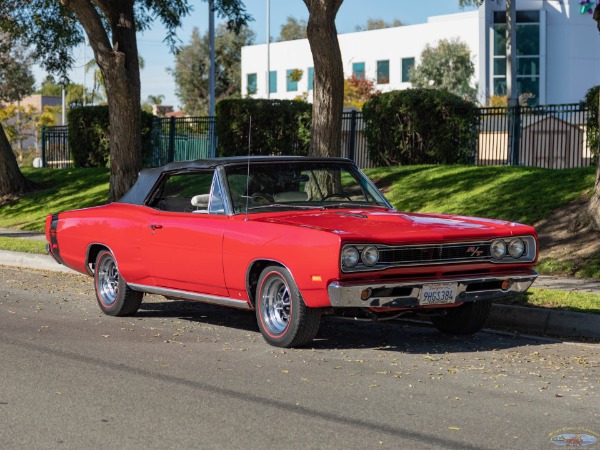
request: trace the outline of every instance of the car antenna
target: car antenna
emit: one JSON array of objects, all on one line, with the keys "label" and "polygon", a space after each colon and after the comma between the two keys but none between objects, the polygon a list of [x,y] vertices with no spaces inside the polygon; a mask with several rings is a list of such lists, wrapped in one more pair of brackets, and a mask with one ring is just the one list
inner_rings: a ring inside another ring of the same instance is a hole
[{"label": "car antenna", "polygon": [[249,119],[249,123],[248,146],[248,154],[247,169],[246,192],[246,212],[245,221],[248,221],[249,196],[249,188],[250,166],[251,144],[252,122],[252,118],[250,114]]}]

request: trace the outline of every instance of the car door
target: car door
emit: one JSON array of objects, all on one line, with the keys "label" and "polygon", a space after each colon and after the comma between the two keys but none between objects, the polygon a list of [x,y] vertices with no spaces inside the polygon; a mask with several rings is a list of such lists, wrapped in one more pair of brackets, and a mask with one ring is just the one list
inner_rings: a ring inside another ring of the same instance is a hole
[{"label": "car door", "polygon": [[221,296],[227,295],[224,278],[222,251],[224,229],[228,220],[222,201],[220,184],[214,170],[199,171],[169,174],[165,176],[161,186],[156,190],[148,205],[155,209],[148,217],[143,232],[145,236],[142,252],[148,275],[153,279],[153,284],[161,288]]}]

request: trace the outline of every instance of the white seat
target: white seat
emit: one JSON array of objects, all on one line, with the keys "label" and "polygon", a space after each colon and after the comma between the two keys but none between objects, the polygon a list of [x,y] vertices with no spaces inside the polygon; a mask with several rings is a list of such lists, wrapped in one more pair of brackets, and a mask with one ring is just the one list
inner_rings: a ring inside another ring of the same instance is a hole
[{"label": "white seat", "polygon": [[210,197],[210,194],[201,194],[193,197],[192,196],[191,202],[192,206],[202,208],[208,208],[209,201]]}]

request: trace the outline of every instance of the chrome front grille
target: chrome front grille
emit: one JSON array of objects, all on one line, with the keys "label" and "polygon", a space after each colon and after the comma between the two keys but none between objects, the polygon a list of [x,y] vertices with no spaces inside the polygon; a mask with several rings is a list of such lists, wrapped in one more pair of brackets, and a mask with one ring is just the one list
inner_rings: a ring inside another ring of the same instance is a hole
[{"label": "chrome front grille", "polygon": [[449,264],[462,264],[491,262],[495,264],[526,263],[533,262],[537,256],[536,239],[532,236],[509,236],[495,239],[502,239],[507,243],[516,238],[522,239],[525,246],[525,251],[522,257],[516,259],[507,254],[498,260],[491,255],[491,245],[494,239],[485,241],[453,242],[434,244],[395,245],[356,243],[347,243],[344,247],[355,247],[360,253],[365,247],[376,246],[379,252],[378,262],[372,266],[366,266],[361,260],[354,267],[345,267],[341,264],[342,271],[346,273],[382,270],[399,267],[424,266],[431,266]]},{"label": "chrome front grille", "polygon": [[490,259],[490,242],[476,242],[472,243],[431,245],[391,247],[379,247],[380,256],[379,263],[386,265],[416,265],[427,264],[454,263],[460,261],[485,261]]}]

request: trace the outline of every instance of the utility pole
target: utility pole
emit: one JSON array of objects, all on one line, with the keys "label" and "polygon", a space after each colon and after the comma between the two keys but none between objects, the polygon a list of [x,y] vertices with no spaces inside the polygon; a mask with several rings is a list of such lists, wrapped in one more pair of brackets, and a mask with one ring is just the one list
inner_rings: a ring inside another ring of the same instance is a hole
[{"label": "utility pole", "polygon": [[518,102],[518,88],[516,72],[516,56],[517,52],[516,33],[516,0],[506,0],[506,73],[509,119],[509,132],[511,137],[510,144],[511,153],[510,158],[512,165],[519,165],[520,127],[520,106]]},{"label": "utility pole", "polygon": [[61,111],[61,125],[66,125],[66,96],[65,81],[63,80],[62,88],[61,93],[62,110]]},{"label": "utility pole", "polygon": [[210,122],[209,123],[209,140],[210,150],[209,148],[210,157],[215,157],[216,153],[215,107],[215,38],[214,15],[214,0],[209,0],[208,4],[209,6],[209,37],[210,57],[209,80],[209,107],[208,114]]},{"label": "utility pole", "polygon": [[82,105],[85,106],[87,105],[86,98],[86,80],[87,66],[86,53],[86,49],[89,44],[89,41],[87,35],[86,35],[83,48],[83,79],[82,100]]},{"label": "utility pole", "polygon": [[266,98],[270,100],[270,0],[267,0],[266,3],[266,31],[267,61],[266,85]]},{"label": "utility pole", "polygon": [[506,66],[507,64],[506,73],[508,104],[510,106],[517,106],[517,97],[516,60],[517,49],[516,42],[516,0],[506,0]]},{"label": "utility pole", "polygon": [[215,113],[215,47],[214,4],[214,0],[209,0],[209,35],[210,57],[209,84],[209,109],[208,113],[209,117],[214,117]]}]

